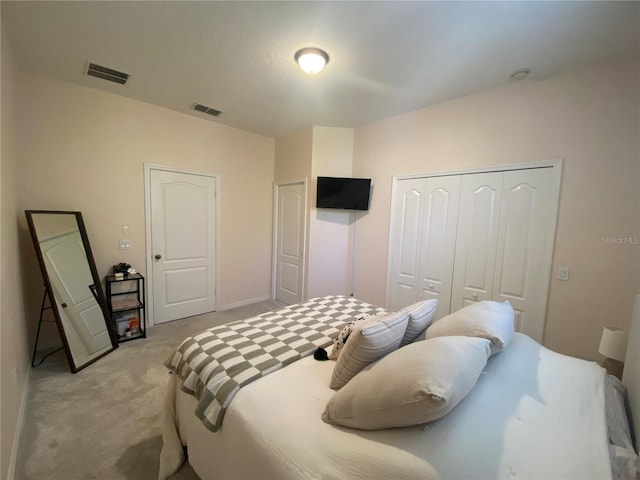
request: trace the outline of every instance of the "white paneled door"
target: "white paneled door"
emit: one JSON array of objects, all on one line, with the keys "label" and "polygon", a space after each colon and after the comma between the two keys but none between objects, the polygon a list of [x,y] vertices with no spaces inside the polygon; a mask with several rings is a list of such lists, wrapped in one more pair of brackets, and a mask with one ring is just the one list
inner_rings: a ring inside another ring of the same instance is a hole
[{"label": "white paneled door", "polygon": [[435,298],[439,300],[435,320],[450,313],[450,301],[452,290],[453,273],[451,267],[454,261],[457,226],[459,210],[460,180],[459,176],[428,177],[426,185],[425,209],[423,219],[420,267],[420,290],[418,299],[424,299]]},{"label": "white paneled door", "polygon": [[500,221],[500,211],[502,191],[503,172],[463,175],[461,185],[460,208],[455,258],[453,269],[454,275],[451,302],[451,312],[455,311],[474,302],[492,299],[494,276]]},{"label": "white paneled door", "polygon": [[299,303],[303,297],[303,271],[306,193],[304,181],[299,183],[276,185],[277,193],[276,244],[276,300],[289,304]]},{"label": "white paneled door", "polygon": [[448,314],[452,284],[452,266],[454,258],[460,184],[460,176],[437,177],[399,180],[397,184],[392,224],[393,235],[390,309],[396,310],[422,299],[437,298],[439,303],[436,318]]},{"label": "white paneled door", "polygon": [[551,190],[553,173],[551,168],[530,170],[504,172],[503,191],[500,217],[501,219],[492,298],[498,301],[509,300],[516,313],[516,329],[536,339],[542,338],[544,325],[545,307],[540,300],[548,284],[543,274],[545,254],[549,240],[549,232],[553,209]]},{"label": "white paneled door", "polygon": [[216,307],[216,177],[161,170],[150,170],[151,241],[153,296],[153,312],[155,324],[213,311]]},{"label": "white paneled door", "polygon": [[391,253],[391,297],[390,310],[395,311],[416,301],[419,287],[419,257],[425,194],[426,190],[426,179],[421,178],[417,179],[407,179],[396,182],[395,201],[391,228],[393,241],[393,245]]}]

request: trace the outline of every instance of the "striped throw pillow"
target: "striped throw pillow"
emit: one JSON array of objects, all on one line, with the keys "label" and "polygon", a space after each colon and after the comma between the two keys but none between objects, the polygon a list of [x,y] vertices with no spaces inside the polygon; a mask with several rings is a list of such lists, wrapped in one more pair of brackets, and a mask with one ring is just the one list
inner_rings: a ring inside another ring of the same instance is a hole
[{"label": "striped throw pillow", "polygon": [[408,315],[405,311],[378,316],[373,316],[354,324],[349,340],[345,345],[336,362],[330,384],[331,389],[339,389],[344,385],[367,365],[378,360],[399,347],[407,327]]},{"label": "striped throw pillow", "polygon": [[401,343],[400,348],[411,343],[423,333],[432,322],[436,312],[438,304],[438,299],[430,299],[428,300],[424,300],[403,308],[399,311],[408,313],[409,317],[408,325]]}]

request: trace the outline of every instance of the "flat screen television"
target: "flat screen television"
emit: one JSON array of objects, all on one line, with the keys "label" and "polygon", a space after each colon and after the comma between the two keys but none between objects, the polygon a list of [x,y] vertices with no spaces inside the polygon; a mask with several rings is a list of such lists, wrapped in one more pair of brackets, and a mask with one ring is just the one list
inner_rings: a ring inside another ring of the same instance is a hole
[{"label": "flat screen television", "polygon": [[322,208],[343,209],[368,210],[369,206],[370,189],[371,179],[357,178],[323,177],[318,177],[317,182],[317,189],[316,208]]}]

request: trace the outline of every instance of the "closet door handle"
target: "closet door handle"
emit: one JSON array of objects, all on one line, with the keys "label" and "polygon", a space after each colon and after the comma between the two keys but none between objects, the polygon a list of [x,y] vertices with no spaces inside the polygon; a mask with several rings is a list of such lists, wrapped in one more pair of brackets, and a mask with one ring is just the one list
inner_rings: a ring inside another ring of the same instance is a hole
[{"label": "closet door handle", "polygon": [[157,260],[159,260],[163,257],[159,254],[155,254],[154,258]]},{"label": "closet door handle", "polygon": [[478,299],[478,295],[477,293],[473,293],[472,296],[473,298],[477,300]]}]

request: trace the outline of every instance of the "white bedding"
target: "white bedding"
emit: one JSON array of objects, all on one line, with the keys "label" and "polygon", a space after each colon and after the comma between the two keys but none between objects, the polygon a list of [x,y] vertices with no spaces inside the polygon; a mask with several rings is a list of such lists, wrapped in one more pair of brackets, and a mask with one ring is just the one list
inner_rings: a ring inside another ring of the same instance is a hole
[{"label": "white bedding", "polygon": [[[604,401],[604,372],[598,365],[551,352],[524,335],[517,333],[508,348],[491,358],[473,391],[448,415],[425,426],[369,432],[341,428],[321,422],[321,414],[333,391],[328,387],[334,362],[320,362],[308,357],[251,384],[241,390],[228,408],[223,426],[217,434],[207,430],[193,414],[196,401],[178,390],[174,420],[181,443],[188,445],[189,461],[202,480],[259,478],[298,479],[307,478],[418,479],[443,478],[478,479],[482,478],[611,479]],[[170,415],[165,423],[165,446],[162,456],[160,478],[166,478],[179,464],[182,451],[176,437],[171,449],[172,419]]]}]

